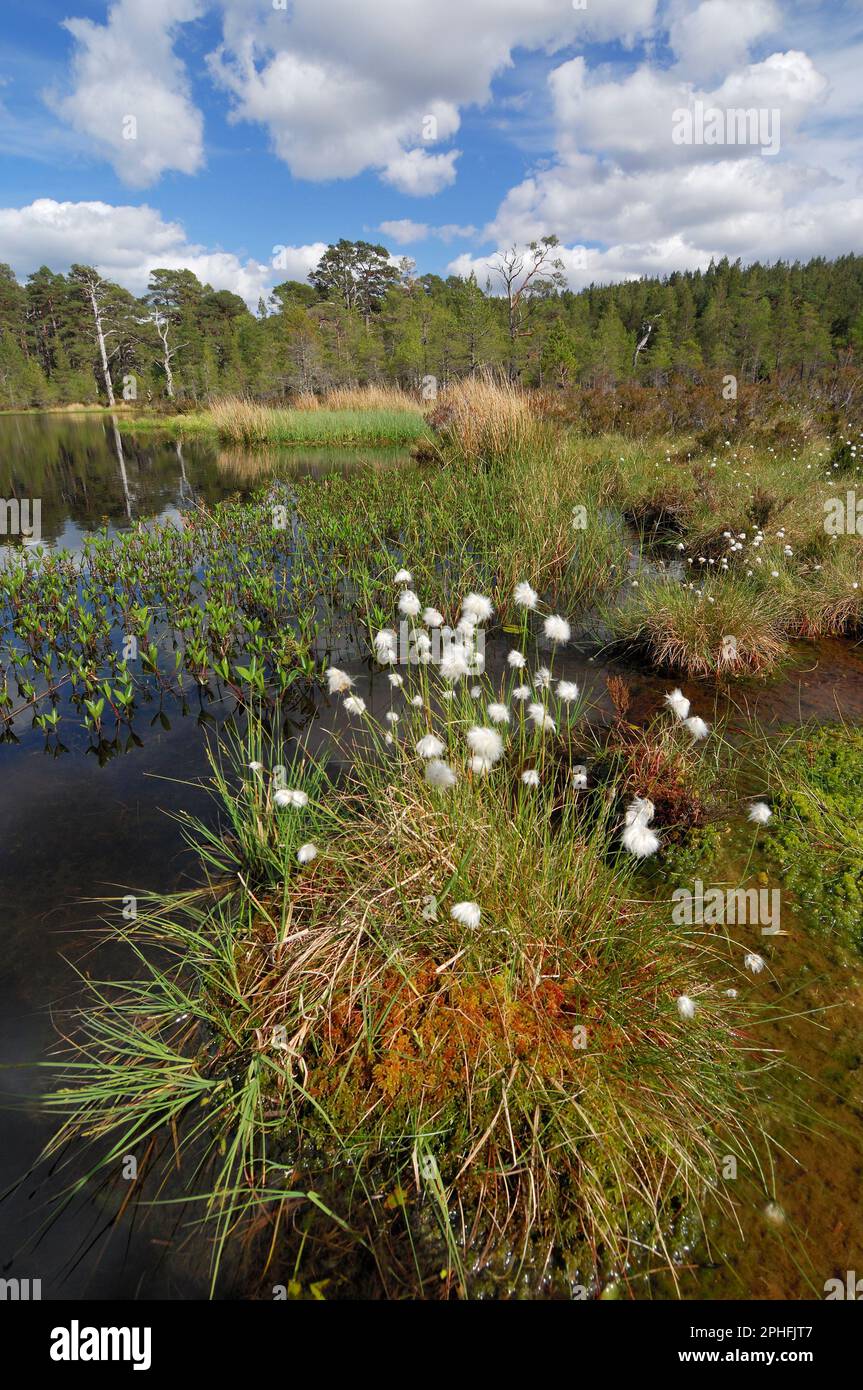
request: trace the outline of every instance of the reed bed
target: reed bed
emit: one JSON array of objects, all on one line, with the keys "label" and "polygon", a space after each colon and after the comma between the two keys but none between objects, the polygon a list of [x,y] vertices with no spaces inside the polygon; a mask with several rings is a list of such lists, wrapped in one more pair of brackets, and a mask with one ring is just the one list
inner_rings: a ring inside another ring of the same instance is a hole
[{"label": "reed bed", "polygon": [[[373,408],[364,403],[351,406],[307,408],[285,410],[269,408],[240,398],[228,398],[211,402],[207,418],[221,439],[250,446],[272,443],[280,444],[331,445],[339,444],[354,445],[409,444],[417,442],[426,432],[421,412],[400,403],[395,406],[391,401]],[[179,417],[181,424],[189,417]]]},{"label": "reed bed", "polygon": [[412,411],[422,414],[423,407],[418,394],[393,386],[369,384],[361,386],[333,388],[322,393],[306,392],[297,393],[291,400],[292,408],[298,410],[378,411],[393,412]]},{"label": "reed bed", "polygon": [[212,400],[205,411],[167,416],[118,417],[119,426],[129,432],[167,430],[182,435],[214,435],[224,443],[256,448],[272,445],[337,446],[411,446],[426,438],[428,433],[422,413],[409,397],[394,394],[379,406],[371,408],[360,392],[353,406],[320,404],[312,407],[307,403],[289,408],[274,407],[242,397],[225,397]]}]

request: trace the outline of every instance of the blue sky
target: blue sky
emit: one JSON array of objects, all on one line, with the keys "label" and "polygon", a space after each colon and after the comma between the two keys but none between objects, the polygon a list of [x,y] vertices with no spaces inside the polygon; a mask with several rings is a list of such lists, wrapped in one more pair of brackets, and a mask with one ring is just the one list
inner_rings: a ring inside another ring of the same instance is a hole
[{"label": "blue sky", "polygon": [[[806,0],[602,0],[469,0],[199,0],[5,0],[0,35],[0,255],[23,277],[43,261],[58,269],[85,259],[139,293],[155,264],[188,264],[211,283],[241,292],[251,303],[277,279],[306,274],[327,242],[342,236],[382,240],[395,255],[410,255],[424,271],[484,274],[496,249],[553,231],[562,239],[565,269],[573,286],[707,264],[713,254],[772,260],[860,250],[863,227],[860,68],[863,57],[863,5],[857,0],[825,5]],[[783,140],[775,157],[729,131],[716,145],[677,145],[670,137],[675,113],[697,105],[722,113],[734,107],[780,113]],[[286,270],[272,263],[276,245],[284,245]],[[133,140],[122,133],[130,115],[136,124]]]}]

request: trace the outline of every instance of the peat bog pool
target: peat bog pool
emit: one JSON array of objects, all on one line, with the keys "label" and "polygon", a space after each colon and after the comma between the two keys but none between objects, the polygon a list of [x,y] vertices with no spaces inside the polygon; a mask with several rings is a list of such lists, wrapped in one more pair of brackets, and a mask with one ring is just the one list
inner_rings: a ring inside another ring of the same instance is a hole
[{"label": "peat bog pool", "polygon": [[[97,757],[84,728],[63,732],[63,752],[23,720],[16,720],[14,741],[0,742],[0,1055],[4,1137],[0,1157],[0,1274],[42,1279],[43,1298],[207,1297],[209,1285],[208,1252],[189,1215],[172,1208],[112,1220],[123,1194],[101,1189],[50,1218],[51,1176],[20,1181],[54,1127],[37,1106],[47,1076],[41,1069],[76,998],[77,970],[110,979],[110,947],[96,947],[100,900],[131,892],[168,892],[187,882],[194,866],[172,811],[212,816],[211,802],[196,785],[207,775],[206,742],[230,711],[227,701],[184,702],[170,696],[135,717],[136,740],[121,740]],[[837,1126],[829,1132],[784,1134],[775,1185],[785,1221],[765,1217],[763,1202],[742,1203],[742,1232],[718,1224],[709,1251],[695,1247],[679,1265],[679,1291],[685,1297],[820,1297],[822,1280],[863,1249],[859,1194],[863,1163],[863,1121],[859,1110],[861,965],[825,935],[804,935],[791,920],[781,947],[785,990],[794,994],[794,1017],[772,1024],[770,1041],[802,1069],[816,1109]],[[140,520],[172,525],[187,510],[250,494],[273,470],[286,477],[399,466],[399,451],[339,450],[247,452],[198,439],[187,442],[119,431],[108,416],[0,416],[0,497],[41,497],[42,545],[75,552],[95,531],[121,532]],[[702,683],[684,687],[700,707],[753,717],[765,728],[838,720],[863,726],[863,656],[847,641],[796,644],[792,669],[771,683],[744,682],[729,696]],[[586,645],[558,663],[559,673],[580,683],[598,721],[612,714],[605,678],[615,673],[630,687],[630,720],[648,719],[660,705],[669,680],[623,662],[606,662]],[[372,713],[385,711],[389,697],[383,676],[373,674],[349,636],[331,660],[350,670]],[[292,710],[293,734],[314,752],[325,748],[334,712],[324,696]],[[676,1292],[667,1275],[633,1281],[635,1296],[668,1296]],[[241,1296],[246,1290],[239,1268],[220,1291]],[[490,671],[504,661],[505,644],[486,651]],[[767,977],[752,988],[773,989]]]},{"label": "peat bog pool", "polygon": [[[20,1278],[42,1278],[44,1296],[81,1298],[207,1296],[207,1251],[180,1260],[147,1232],[114,1231],[109,1241],[99,1238],[110,1224],[112,1198],[80,1206],[49,1223],[44,1185],[18,1183],[54,1126],[37,1108],[47,1075],[36,1068],[57,1039],[63,1011],[75,1005],[77,970],[108,973],[103,947],[95,969],[93,940],[101,915],[96,899],[115,898],[126,890],[171,892],[187,880],[193,864],[170,813],[183,808],[205,816],[212,803],[193,786],[207,775],[206,743],[194,710],[187,714],[171,699],[139,720],[141,742],[100,761],[82,728],[63,735],[68,752],[46,755],[42,732],[18,724],[15,742],[0,743],[0,890],[3,964],[0,974],[0,1090],[4,1097],[4,1141],[0,1149],[0,1191],[9,1194],[0,1205],[0,1267]],[[395,465],[404,455],[394,450],[267,451],[266,457],[196,441],[185,443],[147,436],[141,443],[116,429],[110,418],[50,414],[0,417],[0,495],[40,497],[42,545],[78,552],[84,536],[103,529],[115,535],[140,520],[173,525],[187,509],[249,494],[272,469],[289,463],[293,475]],[[215,726],[224,712],[215,704],[209,712]]]}]

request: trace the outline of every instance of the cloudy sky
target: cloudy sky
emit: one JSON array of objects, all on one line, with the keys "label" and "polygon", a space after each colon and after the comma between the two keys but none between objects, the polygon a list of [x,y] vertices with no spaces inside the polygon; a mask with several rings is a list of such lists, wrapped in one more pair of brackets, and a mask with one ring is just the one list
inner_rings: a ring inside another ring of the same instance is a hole
[{"label": "cloudy sky", "polygon": [[[342,237],[382,240],[395,254],[412,256],[421,271],[486,274],[487,259],[499,248],[555,232],[572,286],[707,264],[713,255],[769,260],[863,251],[863,0],[111,0],[3,0],[0,16],[0,255],[22,277],[44,262],[57,270],[85,261],[140,294],[153,266],[189,266],[216,287],[238,291],[251,305],[275,281],[303,277],[329,241]],[[740,139],[725,112],[761,111],[762,137]],[[699,131],[699,109],[719,142],[683,141],[682,110]]]}]

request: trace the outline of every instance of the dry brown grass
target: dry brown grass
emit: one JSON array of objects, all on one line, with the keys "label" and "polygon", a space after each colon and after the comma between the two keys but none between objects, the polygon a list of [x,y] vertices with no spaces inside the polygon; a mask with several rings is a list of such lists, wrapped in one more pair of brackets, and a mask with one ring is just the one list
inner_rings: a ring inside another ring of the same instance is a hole
[{"label": "dry brown grass", "polygon": [[243,397],[212,398],[209,404],[210,421],[221,437],[245,444],[262,443],[267,441],[272,410]]},{"label": "dry brown grass", "polygon": [[[708,677],[720,672],[727,677],[743,677],[771,672],[787,652],[786,636],[791,612],[788,596],[777,590],[754,588],[736,576],[703,577],[698,593],[671,576],[665,575],[643,581],[636,593],[630,591],[625,602],[607,610],[617,640],[645,648],[656,668],[684,672],[693,677]],[[735,637],[734,658],[725,657],[727,636]]]},{"label": "dry brown grass", "polygon": [[440,443],[464,459],[495,461],[513,457],[536,441],[539,425],[528,394],[517,385],[487,374],[458,381],[448,386],[440,396],[430,421],[437,427]]},{"label": "dry brown grass", "polygon": [[417,395],[403,390],[396,386],[370,384],[363,386],[334,388],[320,395],[310,392],[300,392],[291,399],[292,408],[305,411],[326,410],[392,410],[396,411],[413,410],[420,411],[422,407]]},{"label": "dry brown grass", "polygon": [[863,549],[855,539],[843,538],[843,542],[831,548],[820,570],[811,572],[807,583],[796,596],[796,610],[793,631],[805,638],[831,637],[858,634],[863,624]]}]

